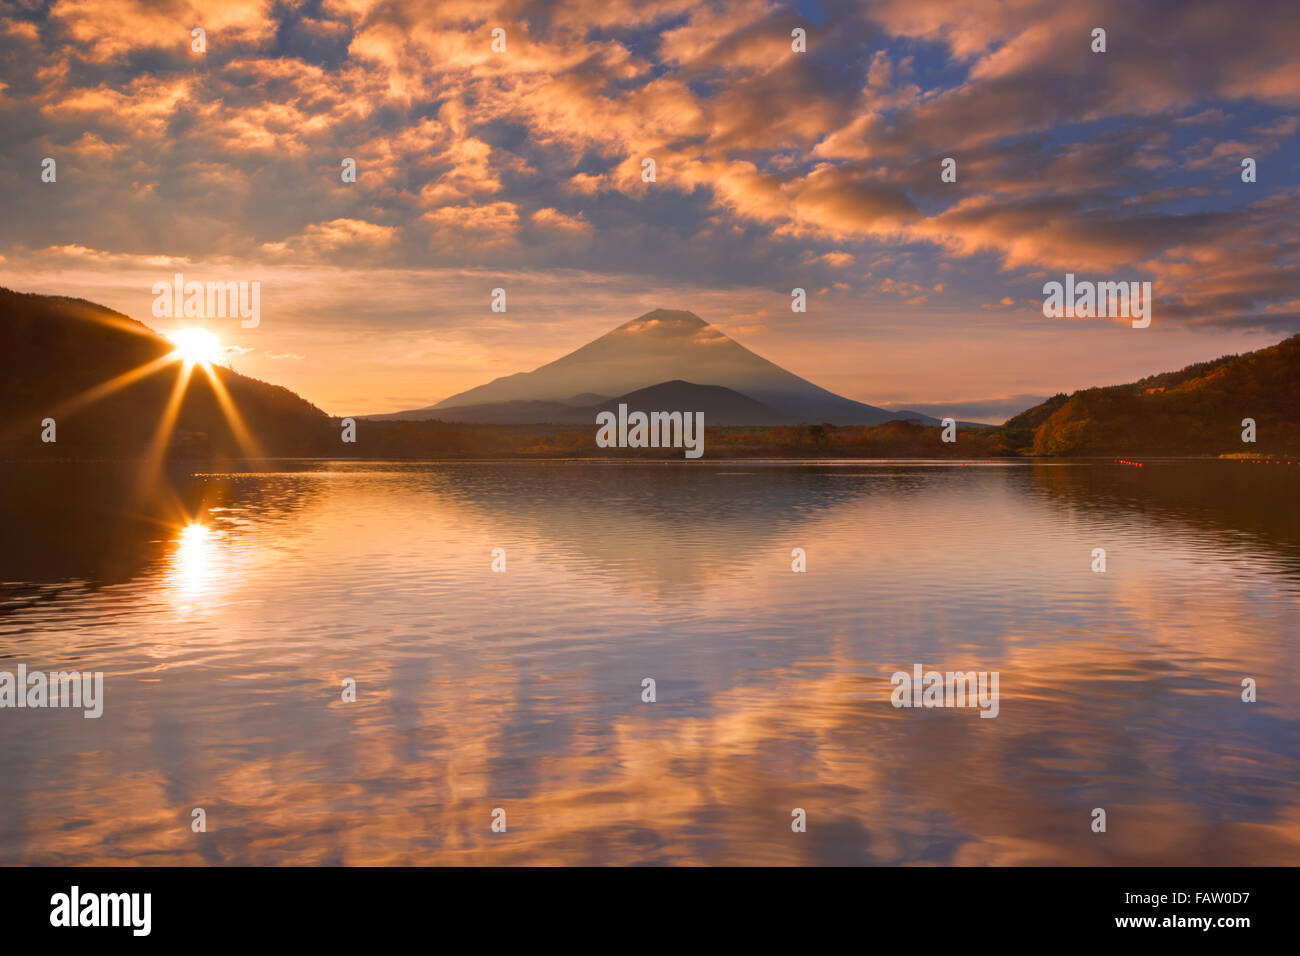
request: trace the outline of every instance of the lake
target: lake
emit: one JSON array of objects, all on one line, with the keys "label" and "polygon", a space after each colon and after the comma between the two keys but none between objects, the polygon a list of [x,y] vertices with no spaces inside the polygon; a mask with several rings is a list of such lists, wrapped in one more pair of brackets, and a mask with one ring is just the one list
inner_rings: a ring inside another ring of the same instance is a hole
[{"label": "lake", "polygon": [[[0,708],[0,864],[1292,864],[1300,851],[1300,467],[1233,462],[779,463],[704,461],[659,463],[561,462],[474,463],[268,462],[260,472],[181,474],[142,497],[130,465],[12,464],[0,467],[0,671],[103,671],[103,717],[67,708]],[[924,670],[998,672],[1000,700],[995,720],[973,707],[895,708],[891,674]],[[1245,678],[1257,682],[1257,701],[1242,701]],[[1094,832],[1094,809],[1105,809],[1106,832]]]}]

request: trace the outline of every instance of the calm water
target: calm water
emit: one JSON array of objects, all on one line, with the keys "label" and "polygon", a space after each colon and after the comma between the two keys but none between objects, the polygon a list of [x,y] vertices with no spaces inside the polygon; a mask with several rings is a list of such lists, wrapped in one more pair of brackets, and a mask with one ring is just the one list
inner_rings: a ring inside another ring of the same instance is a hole
[{"label": "calm water", "polygon": [[[174,499],[131,500],[132,477],[107,466],[5,466],[0,482],[0,667],[105,671],[105,716],[90,721],[74,710],[0,710],[0,863],[326,864],[491,863],[1294,864],[1300,847],[1300,608],[1300,467],[1200,464],[841,465],[537,463],[435,464],[277,463],[267,473],[178,476]],[[889,675],[913,666],[1000,672],[1000,711],[893,709]],[[1241,702],[1241,678],[1258,680],[1258,703]],[[1107,808],[1108,833],[1090,831],[1092,808]],[[807,833],[790,832],[793,807],[808,811]],[[208,833],[190,832],[193,807],[206,809]],[[807,573],[791,573],[791,549],[806,549]],[[657,702],[641,702],[642,678],[656,679]],[[1107,550],[1107,573],[1090,571],[1095,547]],[[492,549],[506,549],[506,573],[492,573]],[[507,832],[490,830],[495,807],[507,811]],[[345,678],[357,681],[357,701],[340,700]]]}]

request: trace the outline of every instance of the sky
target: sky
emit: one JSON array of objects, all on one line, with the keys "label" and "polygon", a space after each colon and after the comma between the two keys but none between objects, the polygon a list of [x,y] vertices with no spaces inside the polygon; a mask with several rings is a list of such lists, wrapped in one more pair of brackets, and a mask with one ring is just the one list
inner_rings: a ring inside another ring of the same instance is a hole
[{"label": "sky", "polygon": [[[652,308],[689,309],[758,353],[831,390],[867,403],[996,422],[1053,393],[1118,382],[1272,344],[1300,329],[1300,8],[1291,0],[1234,3],[1024,0],[889,0],[878,2],[699,0],[182,2],[167,0],[0,0],[0,286],[88,298],[167,332],[183,323],[151,315],[156,281],[260,282],[260,324],[207,319],[237,371],[289,387],[334,415],[423,407],[501,375],[534,369]],[[1135,330],[1127,318],[1045,318],[1043,285],[1069,274],[1097,281],[1151,281],[1154,299],[1151,326]],[[807,290],[807,312],[791,311],[793,288]],[[495,288],[506,290],[506,312],[491,311]],[[1255,182],[1243,182],[1242,159],[1255,160]],[[42,181],[44,159],[55,159],[56,181]],[[955,159],[956,181],[942,181],[944,159]],[[356,182],[342,181],[346,158],[356,160]]]}]

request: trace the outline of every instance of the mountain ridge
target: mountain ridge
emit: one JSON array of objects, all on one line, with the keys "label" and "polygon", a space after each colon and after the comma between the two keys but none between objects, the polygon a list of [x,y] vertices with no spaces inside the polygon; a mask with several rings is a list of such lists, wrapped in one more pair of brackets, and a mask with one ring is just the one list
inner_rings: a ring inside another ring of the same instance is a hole
[{"label": "mountain ridge", "polygon": [[[1125,456],[1263,454],[1300,451],[1300,333],[1265,348],[1192,364],[1179,370],[1153,374],[1128,384],[1082,389],[1068,395],[1060,393],[1008,420],[1000,429],[1010,451],[1049,457],[1107,455]],[[1249,418],[1257,424],[1256,442],[1242,441],[1243,420]]]},{"label": "mountain ridge", "polygon": [[[48,455],[75,449],[80,454],[137,455],[149,447],[171,400],[181,362],[165,360],[176,349],[173,342],[135,319],[82,298],[17,292],[0,286],[0,330],[7,347],[0,351],[0,406],[7,412],[0,433],[0,445],[10,451],[45,449]],[[283,386],[267,383],[213,364],[212,370],[263,450],[278,454],[315,454],[332,430],[326,413]],[[176,408],[173,437],[199,443],[206,451],[237,458],[245,452],[225,414],[221,397],[203,372],[196,368]],[[38,423],[47,417],[55,417],[57,441],[47,446],[40,441]],[[105,384],[121,377],[129,379],[122,387],[106,391]],[[133,371],[148,367],[154,371],[132,379]]]}]

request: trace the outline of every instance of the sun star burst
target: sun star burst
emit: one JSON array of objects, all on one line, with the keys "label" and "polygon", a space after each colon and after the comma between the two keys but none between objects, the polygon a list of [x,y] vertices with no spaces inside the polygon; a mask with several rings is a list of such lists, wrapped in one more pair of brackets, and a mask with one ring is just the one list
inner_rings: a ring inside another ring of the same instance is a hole
[{"label": "sun star burst", "polygon": [[216,361],[222,353],[222,348],[215,335],[203,329],[188,328],[168,333],[169,339],[176,347],[172,357],[194,364],[198,364],[205,367]]}]

